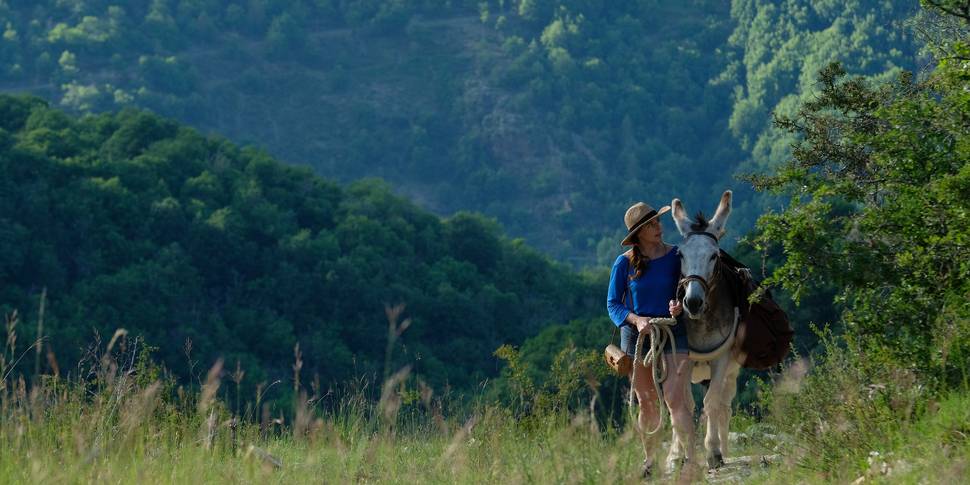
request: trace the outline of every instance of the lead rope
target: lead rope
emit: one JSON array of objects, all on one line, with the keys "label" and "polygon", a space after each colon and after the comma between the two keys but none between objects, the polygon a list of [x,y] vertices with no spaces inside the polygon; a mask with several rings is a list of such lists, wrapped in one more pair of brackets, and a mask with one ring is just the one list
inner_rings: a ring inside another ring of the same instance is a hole
[{"label": "lead rope", "polygon": [[[663,401],[661,383],[666,379],[668,370],[666,361],[663,357],[663,350],[668,340],[671,344],[673,353],[676,354],[676,344],[671,328],[678,323],[675,318],[651,318],[650,323],[650,343],[648,353],[643,357],[642,366],[650,365],[660,414],[657,426],[651,431],[647,431],[647,435],[653,435],[661,429],[666,418],[666,407]],[[633,410],[635,392],[634,385],[642,348],[643,341],[647,334],[646,332],[639,332],[635,348],[632,376],[628,403],[632,420],[636,419]]]}]

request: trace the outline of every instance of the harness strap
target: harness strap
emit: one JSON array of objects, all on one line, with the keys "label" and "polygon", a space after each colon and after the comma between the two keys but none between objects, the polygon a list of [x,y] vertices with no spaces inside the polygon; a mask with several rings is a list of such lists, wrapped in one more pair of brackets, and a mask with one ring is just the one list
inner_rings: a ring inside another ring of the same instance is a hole
[{"label": "harness strap", "polygon": [[704,277],[697,275],[689,275],[682,278],[678,283],[678,291],[679,293],[681,288],[685,288],[692,281],[696,281],[701,284],[701,285],[706,296],[710,290],[710,285]]},{"label": "harness strap", "polygon": [[733,327],[731,331],[725,339],[713,350],[706,352],[695,351],[689,348],[689,358],[691,361],[702,362],[708,362],[716,359],[719,357],[728,349],[733,345],[740,319],[740,315],[738,307],[735,307],[735,315]]},{"label": "harness strap", "polygon": [[718,237],[713,234],[709,232],[703,231],[692,231],[687,233],[684,237],[686,238],[693,235],[702,235],[708,237],[712,239],[717,243],[719,242]]},{"label": "harness strap", "polygon": [[[687,284],[693,281],[700,283],[706,296],[710,294],[718,274],[718,269],[720,265],[720,260],[721,252],[719,249],[718,261],[715,265],[715,268],[711,283],[710,283],[702,276],[694,274],[685,276],[679,280],[678,284],[677,293],[678,298],[681,298],[681,293],[685,293]],[[705,231],[691,231],[684,236],[685,240],[691,236],[698,235],[708,237],[712,239],[717,245],[719,242],[718,238],[713,234]]]}]

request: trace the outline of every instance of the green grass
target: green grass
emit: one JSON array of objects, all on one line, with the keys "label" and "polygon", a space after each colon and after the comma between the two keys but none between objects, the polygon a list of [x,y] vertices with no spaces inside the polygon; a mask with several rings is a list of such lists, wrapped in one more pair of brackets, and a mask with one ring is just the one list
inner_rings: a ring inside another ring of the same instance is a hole
[{"label": "green grass", "polygon": [[841,460],[829,462],[829,467],[823,469],[807,466],[814,458],[806,460],[804,454],[812,454],[810,449],[796,450],[805,446],[805,442],[790,442],[786,447],[788,455],[782,464],[766,469],[765,473],[753,477],[752,483],[849,483],[861,478],[866,483],[891,483],[896,484],[941,483],[950,484],[965,483],[970,470],[970,392],[962,391],[952,394],[940,401],[933,401],[926,413],[911,422],[897,421],[894,429],[875,441],[864,440],[846,445]]},{"label": "green grass", "polygon": [[[417,412],[402,413],[392,424],[372,417],[379,409],[344,409],[338,414],[322,414],[312,419],[305,434],[293,435],[291,427],[275,426],[263,437],[257,423],[240,424],[233,439],[226,411],[215,404],[215,434],[207,447],[207,416],[190,403],[169,402],[135,385],[122,397],[107,391],[89,399],[76,389],[63,391],[7,392],[0,428],[0,476],[4,481],[69,483],[147,481],[158,483],[217,482],[318,482],[385,481],[397,483],[430,482],[616,482],[636,472],[640,457],[634,436],[613,431],[602,432],[591,429],[589,420],[551,415],[519,422],[502,408],[484,408],[466,418],[425,419]],[[278,468],[265,453],[282,462]]]},{"label": "green grass", "polygon": [[[215,402],[216,429],[210,446],[206,447],[207,419],[192,403],[165,399],[139,386],[130,386],[125,396],[102,394],[92,397],[54,385],[48,390],[23,393],[7,390],[0,427],[0,480],[7,482],[54,483],[127,482],[182,483],[203,482],[264,483],[381,481],[395,483],[479,483],[483,482],[596,483],[635,482],[641,456],[634,433],[599,429],[582,415],[552,414],[520,420],[499,406],[483,408],[468,417],[445,418],[437,423],[416,410],[405,410],[392,424],[371,418],[379,409],[344,408],[337,414],[321,413],[312,419],[305,434],[295,437],[289,426],[275,426],[263,437],[257,423],[241,423],[233,440],[226,410]],[[906,426],[870,451],[879,452],[865,463],[843,463],[844,473],[834,475],[804,468],[792,454],[744,479],[752,483],[806,483],[843,482],[861,476],[884,483],[959,483],[970,463],[970,394],[962,392],[937,403],[933,411]],[[752,437],[734,448],[731,454],[772,454],[767,441],[755,438],[762,424],[743,417],[733,423]],[[265,455],[270,455],[283,464],[278,467]]]},{"label": "green grass", "polygon": [[[590,414],[589,406],[557,406],[549,391],[537,390],[531,413],[504,405],[480,402],[456,406],[417,383],[404,371],[390,377],[380,399],[369,398],[360,381],[325,399],[307,398],[305,391],[294,389],[300,397],[282,416],[280,408],[249,404],[241,417],[233,414],[226,403],[217,398],[233,385],[217,363],[199,390],[189,392],[170,381],[149,360],[116,350],[113,357],[96,356],[75,368],[87,370],[85,380],[43,376],[29,384],[21,377],[0,379],[0,483],[344,483],[349,482],[436,483],[637,483],[642,451],[635,433],[625,427],[605,426]],[[664,479],[683,483],[740,479],[747,483],[849,483],[861,478],[867,483],[961,483],[970,470],[970,391],[952,391],[939,398],[919,394],[897,369],[884,372],[897,377],[897,385],[870,385],[880,377],[850,358],[839,356],[822,359],[806,376],[795,366],[761,395],[769,416],[760,420],[743,414],[734,416],[731,428],[737,435],[726,457],[753,456],[753,467],[740,470],[730,467],[710,477],[700,462]],[[701,428],[697,428],[697,455],[703,462]],[[761,456],[771,456],[770,466],[758,466]]]}]

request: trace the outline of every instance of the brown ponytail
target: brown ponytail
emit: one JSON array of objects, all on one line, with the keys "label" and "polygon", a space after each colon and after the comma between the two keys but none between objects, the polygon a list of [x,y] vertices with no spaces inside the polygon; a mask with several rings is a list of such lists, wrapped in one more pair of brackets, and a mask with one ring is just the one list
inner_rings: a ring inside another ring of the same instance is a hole
[{"label": "brown ponytail", "polygon": [[635,273],[628,278],[631,280],[639,278],[648,268],[649,260],[641,255],[638,245],[634,245],[631,249],[628,258],[631,266],[635,269]]}]

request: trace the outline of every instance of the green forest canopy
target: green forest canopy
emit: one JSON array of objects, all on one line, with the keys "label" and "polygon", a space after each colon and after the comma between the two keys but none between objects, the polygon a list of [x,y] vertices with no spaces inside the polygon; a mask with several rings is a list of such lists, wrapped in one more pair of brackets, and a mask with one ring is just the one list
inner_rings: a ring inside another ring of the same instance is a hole
[{"label": "green forest canopy", "polygon": [[[95,113],[138,105],[243,142],[255,142],[287,161],[305,163],[342,183],[375,174],[438,214],[479,209],[548,254],[581,265],[614,258],[620,214],[633,199],[661,203],[676,195],[700,207],[739,170],[773,170],[789,158],[800,134],[769,123],[771,113],[793,116],[820,91],[816,71],[838,59],[847,71],[885,81],[916,62],[916,45],[899,22],[915,14],[915,4],[899,1],[810,2],[757,0],[669,2],[522,1],[474,2],[222,2],[157,0],[150,2],[0,2],[5,29],[0,49],[0,90],[32,91],[74,113]],[[264,153],[205,136],[138,110],[79,119],[45,107],[38,99],[5,100],[14,114],[3,145],[13,157],[40,157],[53,177],[73,199],[35,202],[45,190],[4,192],[4,197],[65,211],[55,216],[3,208],[13,222],[3,232],[3,269],[13,275],[0,303],[30,311],[42,286],[50,289],[53,342],[86,341],[92,327],[105,334],[145,316],[144,331],[176,373],[188,374],[182,349],[188,336],[199,361],[220,354],[243,361],[256,380],[287,373],[293,345],[299,340],[310,369],[328,379],[375,371],[384,363],[384,302],[406,301],[415,325],[405,333],[402,359],[418,361],[418,374],[465,386],[496,371],[491,352],[502,342],[518,343],[549,323],[572,321],[570,329],[602,328],[601,287],[547,263],[539,253],[502,237],[493,221],[462,212],[444,222],[391,194],[388,186],[370,180],[342,188],[302,170],[279,167]],[[748,228],[767,200],[741,191],[731,228]],[[34,172],[19,173],[14,187],[34,187]],[[153,157],[181,166],[168,175]],[[402,216],[390,225],[382,220],[386,208]],[[524,280],[517,270],[544,268]],[[828,307],[824,291],[808,296]],[[542,338],[559,342],[559,326]],[[595,332],[580,330],[578,339],[592,341]],[[325,359],[313,356],[321,349],[334,349]],[[805,311],[813,321],[829,312]],[[366,286],[374,278],[385,278],[383,286]],[[316,180],[306,190],[297,179]],[[569,304],[559,304],[563,284]],[[494,274],[482,267],[498,260]],[[385,234],[371,242],[367,231]]]},{"label": "green forest canopy", "polygon": [[580,266],[609,263],[616,253],[622,213],[632,201],[645,199],[656,206],[676,196],[696,206],[729,186],[739,195],[732,225],[738,235],[748,231],[766,201],[732,180],[739,167],[774,167],[786,158],[791,139],[768,123],[772,111],[787,113],[814,91],[814,74],[832,60],[840,60],[851,73],[884,75],[915,66],[915,49],[898,23],[915,13],[913,2],[883,0],[849,1],[690,0],[685,2],[576,0],[433,0],[413,1],[139,0],[121,3],[108,0],[0,1],[0,90],[29,91],[75,112],[102,112],[136,105],[242,143],[255,143],[284,161],[312,166],[319,174],[343,182],[376,175],[389,181],[397,192],[442,215],[470,209],[496,218],[511,232],[559,259]]},{"label": "green forest canopy", "polygon": [[[785,149],[791,154],[784,164],[748,177],[758,189],[782,196],[788,202],[779,211],[769,211],[759,219],[757,231],[734,254],[757,270],[767,270],[767,284],[787,290],[778,293],[796,328],[795,356],[817,358],[821,352],[813,325],[836,340],[840,352],[850,352],[847,362],[867,379],[873,367],[895,376],[888,392],[935,397],[966,386],[970,364],[970,223],[970,90],[970,3],[944,2],[950,12],[963,12],[962,18],[934,8],[921,12],[912,24],[926,53],[937,59],[932,67],[918,75],[901,71],[897,77],[876,79],[850,76],[842,64],[826,65],[815,74],[816,95],[791,101],[790,109],[776,114],[771,130],[796,143]],[[600,348],[605,317],[548,326],[522,345],[520,367],[530,369],[536,382],[548,382],[555,354],[572,343],[583,353]],[[744,386],[747,376],[742,375],[739,399],[742,406],[756,399],[753,388]],[[796,309],[788,296],[802,303]]]},{"label": "green forest canopy", "polygon": [[19,329],[21,350],[33,342],[40,294],[47,289],[48,301],[44,333],[64,372],[71,372],[96,333],[107,340],[118,327],[143,337],[166,367],[183,379],[203,371],[220,355],[231,368],[238,360],[250,385],[289,376],[297,342],[303,354],[305,379],[317,375],[324,384],[377,373],[384,367],[388,328],[383,305],[405,303],[412,323],[399,340],[393,364],[412,362],[417,376],[433,385],[464,389],[498,373],[493,351],[504,343],[517,344],[547,324],[602,311],[602,290],[517,240],[505,238],[494,221],[464,212],[443,220],[394,195],[381,182],[363,181],[344,188],[313,175],[309,169],[285,166],[256,149],[243,148],[145,112],[133,110],[77,118],[32,97],[0,97],[0,310],[19,309],[27,323]]}]

